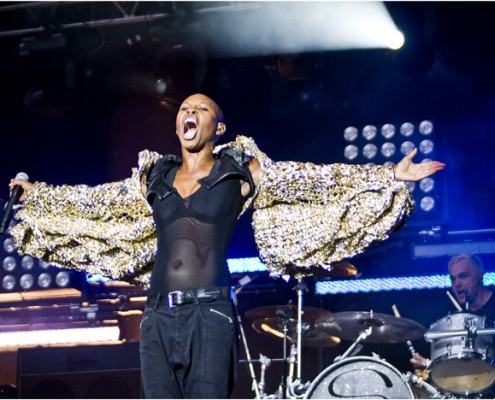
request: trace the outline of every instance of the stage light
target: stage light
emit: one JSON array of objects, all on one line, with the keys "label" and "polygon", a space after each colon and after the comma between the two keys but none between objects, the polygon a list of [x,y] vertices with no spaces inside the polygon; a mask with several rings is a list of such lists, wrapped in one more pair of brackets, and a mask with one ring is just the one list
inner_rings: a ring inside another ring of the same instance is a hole
[{"label": "stage light", "polygon": [[27,270],[31,270],[34,266],[34,258],[28,255],[25,255],[21,260],[21,265],[23,269]]},{"label": "stage light", "polygon": [[81,285],[85,281],[83,273],[70,270],[66,270],[55,267],[41,260],[26,254],[27,255],[20,256],[15,249],[14,242],[10,234],[11,229],[17,222],[14,217],[11,222],[8,231],[0,237],[2,244],[0,248],[0,257],[1,261],[0,274],[0,292],[30,291],[40,289],[66,288]]},{"label": "stage light", "polygon": [[358,156],[359,154],[359,150],[357,146],[353,145],[347,145],[344,151],[344,155],[347,160],[351,161],[355,160]]},{"label": "stage light", "polygon": [[168,86],[167,81],[164,79],[161,78],[156,81],[155,86],[156,93],[160,96],[163,96],[167,90]]},{"label": "stage light", "polygon": [[419,145],[419,150],[424,154],[430,154],[434,149],[434,145],[432,141],[427,139],[422,141],[421,141]]},{"label": "stage light", "polygon": [[413,151],[415,147],[413,142],[409,141],[406,141],[402,143],[400,149],[403,156],[404,154],[404,156],[408,154],[412,151]]},{"label": "stage light", "polygon": [[372,144],[368,143],[370,144],[366,144],[363,148],[363,154],[367,159],[371,160],[377,155],[378,151],[376,145]]},{"label": "stage light", "polygon": [[[216,56],[240,57],[276,54],[294,54],[308,52],[353,49],[370,49],[375,48],[399,49],[404,43],[404,35],[398,29],[383,2],[332,2],[292,2],[261,2],[258,6],[240,13],[230,13],[227,19],[224,14],[213,15],[212,13],[204,14],[205,32],[201,37]],[[223,37],[222,46],[217,45],[218,37]]]},{"label": "stage light", "polygon": [[414,126],[413,124],[409,122],[406,122],[402,124],[400,128],[400,132],[404,137],[408,137],[412,135],[414,132]]},{"label": "stage light", "polygon": [[70,277],[68,272],[64,271],[61,271],[57,273],[55,280],[57,284],[58,287],[66,287],[69,285],[70,281]]},{"label": "stage light", "polygon": [[354,127],[350,126],[352,127],[347,127],[344,131],[344,137],[347,141],[351,142],[357,139],[358,137],[358,130]]},{"label": "stage light", "polygon": [[8,237],[4,239],[3,246],[4,250],[8,253],[13,253],[15,250],[14,242],[12,238],[10,237]]},{"label": "stage light", "polygon": [[[372,140],[376,137],[377,133],[377,129],[376,126],[372,125],[368,125],[364,127],[362,131],[363,137],[367,140]],[[355,139],[357,139],[357,129],[353,128],[356,130],[356,135]]]},{"label": "stage light", "polygon": [[14,270],[16,268],[17,264],[16,259],[12,256],[9,256],[5,257],[2,264],[5,271],[10,272]]},{"label": "stage light", "polygon": [[[319,295],[338,294],[363,293],[390,291],[417,290],[434,289],[442,289],[451,287],[451,283],[449,275],[431,275],[429,276],[417,276],[390,278],[362,279],[355,280],[327,281],[317,282],[315,288],[315,294]],[[484,273],[483,284],[486,286],[493,285],[495,281],[495,272]]]},{"label": "stage light", "polygon": [[23,290],[28,290],[32,288],[34,284],[34,279],[33,275],[29,274],[25,274],[21,276],[20,281],[20,285]]},{"label": "stage light", "polygon": [[389,139],[393,137],[395,134],[395,126],[391,124],[384,124],[381,129],[381,133],[385,139]]},{"label": "stage light", "polygon": [[41,274],[38,277],[38,284],[41,288],[46,289],[50,287],[52,279],[50,275],[46,272]]},{"label": "stage light", "polygon": [[43,345],[68,344],[94,343],[105,342],[114,342],[119,340],[120,336],[120,327],[116,324],[112,326],[92,326],[76,328],[47,329],[29,330],[18,330],[10,332],[0,332],[0,347],[40,346]]},{"label": "stage light", "polygon": [[[344,162],[356,164],[381,165],[392,165],[417,148],[419,153],[414,157],[414,162],[427,162],[435,158],[435,150],[434,125],[431,119],[411,119],[403,121],[386,121],[351,124],[343,127],[342,134],[342,151]],[[442,190],[443,186],[438,182],[444,179],[442,173],[424,179],[417,183],[411,182],[406,183],[416,202],[417,216],[409,220],[408,225],[429,224],[439,224],[446,220],[446,209],[444,205],[445,201]]]},{"label": "stage light", "polygon": [[396,152],[396,148],[394,144],[390,142],[387,142],[383,144],[381,148],[381,152],[384,157],[388,158],[392,157],[395,153]]},{"label": "stage light", "polygon": [[426,193],[427,193],[431,192],[434,188],[435,184],[435,181],[430,177],[428,177],[423,179],[419,182],[419,186],[422,191]]},{"label": "stage light", "polygon": [[397,50],[401,48],[404,44],[405,42],[405,38],[402,32],[398,30],[394,29],[392,29],[389,34],[387,42],[388,47],[393,50]]},{"label": "stage light", "polygon": [[435,206],[435,200],[430,196],[426,196],[422,198],[421,197],[420,204],[421,209],[427,212],[431,211]]},{"label": "stage light", "polygon": [[10,275],[7,275],[3,277],[2,282],[2,289],[9,291],[13,290],[16,284],[16,280],[14,276]]}]

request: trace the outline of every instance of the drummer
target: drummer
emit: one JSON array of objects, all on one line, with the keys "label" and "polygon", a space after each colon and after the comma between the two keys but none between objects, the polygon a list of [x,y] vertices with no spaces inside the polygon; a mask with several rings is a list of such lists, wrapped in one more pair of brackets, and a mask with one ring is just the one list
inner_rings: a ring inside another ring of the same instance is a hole
[{"label": "drummer", "polygon": [[[452,289],[459,304],[468,312],[486,316],[490,321],[495,321],[495,298],[493,291],[483,286],[483,280],[484,270],[482,262],[478,256],[469,254],[458,254],[450,259],[448,265],[448,269],[452,285]],[[428,367],[430,360],[424,357],[418,353],[409,361],[418,375],[421,375],[422,371]]]}]

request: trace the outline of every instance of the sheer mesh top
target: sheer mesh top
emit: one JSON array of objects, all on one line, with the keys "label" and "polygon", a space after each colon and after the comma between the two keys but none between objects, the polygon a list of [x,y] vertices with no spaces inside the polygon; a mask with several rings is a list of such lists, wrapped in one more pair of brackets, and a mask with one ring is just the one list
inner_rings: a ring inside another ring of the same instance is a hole
[{"label": "sheer mesh top", "polygon": [[[150,294],[165,293],[172,291],[205,288],[216,286],[230,286],[230,276],[226,263],[226,254],[233,230],[245,200],[241,193],[240,175],[227,175],[208,189],[202,183],[199,189],[186,198],[182,198],[172,185],[179,166],[175,166],[167,172],[163,184],[168,186],[171,190],[168,196],[154,196],[151,202],[157,230],[158,250],[151,277]],[[223,161],[219,159],[216,163]]]}]

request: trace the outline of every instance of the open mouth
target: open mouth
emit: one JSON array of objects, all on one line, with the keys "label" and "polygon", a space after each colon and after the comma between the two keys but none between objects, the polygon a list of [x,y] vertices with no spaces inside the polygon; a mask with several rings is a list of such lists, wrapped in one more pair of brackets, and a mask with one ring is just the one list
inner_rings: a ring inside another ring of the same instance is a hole
[{"label": "open mouth", "polygon": [[184,132],[183,137],[188,140],[192,139],[196,136],[197,130],[197,122],[195,118],[193,117],[188,117],[184,120],[183,131]]},{"label": "open mouth", "polygon": [[462,299],[465,299],[467,294],[467,291],[463,290],[458,290],[457,292],[457,296]]}]

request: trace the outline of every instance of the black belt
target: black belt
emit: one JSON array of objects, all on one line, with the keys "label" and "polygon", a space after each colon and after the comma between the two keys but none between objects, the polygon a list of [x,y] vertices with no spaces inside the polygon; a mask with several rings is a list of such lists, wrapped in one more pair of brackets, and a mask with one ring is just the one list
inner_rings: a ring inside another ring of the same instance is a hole
[{"label": "black belt", "polygon": [[166,305],[171,308],[177,306],[205,301],[211,301],[220,298],[231,298],[231,287],[215,287],[213,288],[208,288],[194,289],[186,291],[173,291],[166,294],[161,294],[161,293],[148,296],[146,304],[150,306]]}]

